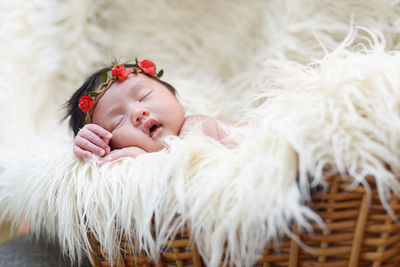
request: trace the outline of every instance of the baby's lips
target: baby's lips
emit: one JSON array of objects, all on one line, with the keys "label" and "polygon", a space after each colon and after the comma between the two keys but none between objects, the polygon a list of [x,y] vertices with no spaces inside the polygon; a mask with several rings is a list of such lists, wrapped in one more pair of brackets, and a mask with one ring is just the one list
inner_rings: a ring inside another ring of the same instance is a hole
[{"label": "baby's lips", "polygon": [[160,125],[160,122],[158,120],[151,118],[149,119],[145,122],[143,126],[144,128],[144,132],[148,135],[150,135],[150,128],[154,125]]}]

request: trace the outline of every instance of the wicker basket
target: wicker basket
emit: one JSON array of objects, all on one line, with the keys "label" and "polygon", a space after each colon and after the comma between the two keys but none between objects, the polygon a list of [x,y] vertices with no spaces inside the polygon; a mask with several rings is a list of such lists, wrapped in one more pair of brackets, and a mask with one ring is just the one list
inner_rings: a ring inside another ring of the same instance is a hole
[{"label": "wicker basket", "polygon": [[[371,199],[362,185],[348,191],[350,177],[333,176],[329,179],[330,187],[329,192],[323,193],[313,192],[312,197],[313,202],[310,206],[323,218],[329,230],[322,231],[315,225],[315,234],[297,234],[302,241],[313,250],[313,253],[301,247],[294,241],[285,236],[282,240],[277,251],[275,244],[268,244],[256,264],[258,266],[330,266],[334,267],[345,266],[400,266],[400,223],[392,218],[381,205],[373,178],[367,178],[372,190],[372,197]],[[136,254],[122,254],[114,266],[205,266],[194,244],[190,239],[190,233],[185,229],[170,242],[170,249],[161,253],[160,261],[155,262],[142,253]],[[90,241],[93,251],[91,257],[94,267],[109,266],[102,253],[101,245],[89,234]],[[398,219],[400,217],[400,202],[397,196],[391,195],[389,203]],[[121,242],[121,251],[131,251],[133,244]]]}]

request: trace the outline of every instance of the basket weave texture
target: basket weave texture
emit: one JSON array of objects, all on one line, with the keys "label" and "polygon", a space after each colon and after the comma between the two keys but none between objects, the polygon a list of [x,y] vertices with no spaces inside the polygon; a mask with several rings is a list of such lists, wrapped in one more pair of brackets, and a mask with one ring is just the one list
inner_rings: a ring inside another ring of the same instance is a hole
[{"label": "basket weave texture", "polygon": [[[310,250],[303,247],[288,237],[283,237],[278,244],[272,243],[265,246],[263,255],[259,255],[256,266],[324,266],[329,267],[352,266],[399,266],[400,258],[400,222],[395,220],[384,208],[381,204],[373,177],[367,177],[372,194],[368,194],[364,187],[360,185],[349,191],[350,177],[333,176],[328,180],[330,185],[328,192],[312,192],[312,202],[309,206],[325,221],[327,229],[321,230],[317,225],[313,225],[314,229],[314,234],[298,233],[293,226],[293,231]],[[121,255],[113,266],[206,266],[199,254],[195,243],[191,241],[188,229],[184,229],[169,242],[169,249],[160,253],[161,257],[157,263],[142,252],[138,253],[128,253],[134,250],[134,245],[121,241]],[[101,244],[88,233],[92,249],[91,257],[93,266],[98,267],[110,266],[102,252]],[[400,220],[400,200],[398,196],[392,195],[388,197],[390,206],[396,217]]]}]

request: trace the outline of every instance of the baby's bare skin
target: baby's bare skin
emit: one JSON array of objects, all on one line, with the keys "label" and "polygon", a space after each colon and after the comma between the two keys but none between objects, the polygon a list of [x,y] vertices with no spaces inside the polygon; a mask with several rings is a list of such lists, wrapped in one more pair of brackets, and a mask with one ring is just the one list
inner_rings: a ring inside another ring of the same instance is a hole
[{"label": "baby's bare skin", "polygon": [[[87,124],[79,131],[75,139],[73,149],[76,156],[84,158],[91,158],[92,153],[97,155],[100,157],[99,164],[101,166],[107,162],[110,162],[125,157],[130,157],[135,158],[140,155],[148,152],[141,148],[134,146],[121,148],[112,150],[109,144],[112,138],[112,134],[108,131],[100,126],[95,124]],[[228,135],[223,128],[223,126],[230,126],[235,125],[230,123],[221,121],[211,117],[200,115],[193,115],[185,118],[181,129],[178,136],[182,137],[199,124],[204,134],[213,138],[225,145],[229,147],[235,144],[234,142],[228,138]]]},{"label": "baby's bare skin", "polygon": [[204,134],[213,138],[228,146],[233,143],[227,138],[228,134],[223,130],[224,126],[234,126],[226,122],[223,122],[211,117],[199,115],[185,116],[183,108],[174,94],[162,84],[142,74],[130,74],[124,82],[115,82],[98,101],[93,111],[91,118],[92,123],[86,125],[80,130],[75,138],[73,150],[77,157],[88,158],[95,154],[100,157],[99,165],[124,157],[136,157],[144,153],[160,151],[166,147],[164,139],[168,136],[183,136],[199,124]]}]

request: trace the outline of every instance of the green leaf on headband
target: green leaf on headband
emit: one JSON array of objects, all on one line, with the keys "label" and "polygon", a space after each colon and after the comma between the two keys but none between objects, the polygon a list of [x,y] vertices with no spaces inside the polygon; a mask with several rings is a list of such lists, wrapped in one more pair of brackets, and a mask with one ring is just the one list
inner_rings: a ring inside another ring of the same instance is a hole
[{"label": "green leaf on headband", "polygon": [[94,91],[92,91],[85,94],[92,97],[97,97],[99,93]]},{"label": "green leaf on headband", "polygon": [[107,78],[114,78],[114,77],[111,73],[111,71],[108,71],[107,74]]},{"label": "green leaf on headband", "polygon": [[112,66],[118,65],[118,63],[114,61],[112,62]]},{"label": "green leaf on headband", "polygon": [[157,73],[157,77],[160,78],[161,78],[164,72],[164,70],[162,69]]},{"label": "green leaf on headband", "polygon": [[101,80],[103,83],[103,84],[107,82],[107,77],[108,75],[106,71],[103,71],[101,74]]}]

